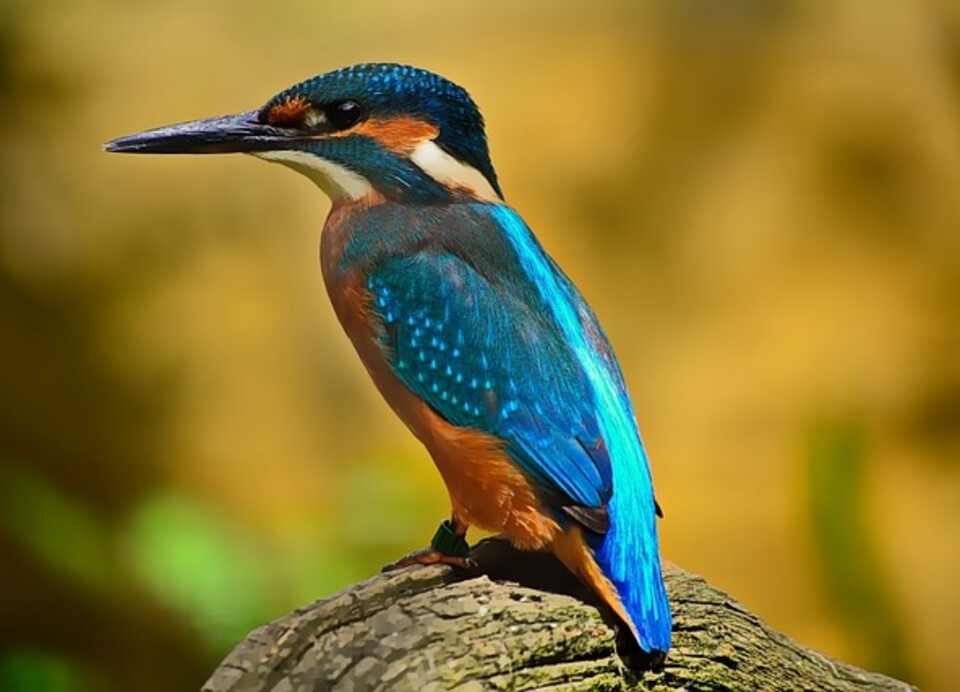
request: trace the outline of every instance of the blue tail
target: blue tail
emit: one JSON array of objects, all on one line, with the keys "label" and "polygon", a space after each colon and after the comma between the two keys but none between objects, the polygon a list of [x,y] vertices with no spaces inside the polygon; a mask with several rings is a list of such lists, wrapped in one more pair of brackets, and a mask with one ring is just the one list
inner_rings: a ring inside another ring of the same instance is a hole
[{"label": "blue tail", "polygon": [[[630,618],[640,647],[647,652],[667,652],[671,645],[671,632],[672,628],[671,611],[662,576],[653,512],[651,507],[650,523],[645,528],[642,522],[627,522],[611,512],[609,531],[602,536],[592,535],[588,540],[601,569],[614,586]],[[643,529],[653,526],[652,531]]]}]

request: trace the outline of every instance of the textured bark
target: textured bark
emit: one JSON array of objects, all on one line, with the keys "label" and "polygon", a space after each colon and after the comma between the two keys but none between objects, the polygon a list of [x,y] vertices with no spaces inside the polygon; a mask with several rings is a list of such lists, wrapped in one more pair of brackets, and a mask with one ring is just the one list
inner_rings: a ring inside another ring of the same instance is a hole
[{"label": "textured bark", "polygon": [[697,576],[668,566],[666,580],[674,613],[673,648],[658,672],[640,669],[628,639],[615,635],[615,620],[549,555],[516,552],[503,541],[491,538],[474,547],[473,556],[479,566],[477,575],[440,566],[409,568],[376,576],[255,630],[230,653],[203,688],[205,692],[295,692],[321,690],[559,690],[911,690],[907,684],[842,663],[805,648],[765,625],[759,618]]}]

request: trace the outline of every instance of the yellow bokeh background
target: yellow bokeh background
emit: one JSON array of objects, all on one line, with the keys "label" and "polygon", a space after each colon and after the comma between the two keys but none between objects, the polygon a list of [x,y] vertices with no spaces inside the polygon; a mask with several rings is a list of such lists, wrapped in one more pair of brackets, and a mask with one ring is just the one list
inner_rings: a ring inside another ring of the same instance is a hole
[{"label": "yellow bokeh background", "polygon": [[0,690],[195,690],[235,640],[254,626],[375,572],[382,564],[426,542],[447,510],[445,491],[427,456],[377,395],[331,312],[320,278],[316,247],[329,202],[305,179],[245,157],[122,157],[103,154],[102,141],[147,127],[257,107],[280,88],[313,74],[355,62],[395,60],[432,69],[467,87],[486,114],[492,153],[506,195],[590,300],[619,354],[636,406],[665,513],[661,540],[665,558],[706,577],[781,631],[830,655],[946,691],[956,677],[960,502],[960,4],[946,0],[648,0],[644,2],[322,3],[52,1],[9,1],[0,8],[0,351],[4,394],[0,433]]}]

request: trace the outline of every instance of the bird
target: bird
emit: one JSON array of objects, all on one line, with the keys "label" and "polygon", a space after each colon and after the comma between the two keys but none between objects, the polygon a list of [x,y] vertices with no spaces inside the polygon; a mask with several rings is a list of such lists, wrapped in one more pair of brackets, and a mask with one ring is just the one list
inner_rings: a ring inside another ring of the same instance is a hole
[{"label": "bird", "polygon": [[320,74],[285,88],[254,110],[147,130],[106,142],[107,152],[146,154],[247,154],[294,169],[314,182],[332,202],[321,235],[320,261],[324,285],[339,321],[384,400],[427,449],[445,484],[452,509],[428,547],[396,563],[469,566],[468,527],[474,526],[503,535],[519,550],[550,551],[611,610],[643,652],[663,658],[671,645],[671,613],[662,574],[657,523],[662,514],[655,498],[650,467],[620,364],[593,310],[516,210],[507,204],[490,155],[483,116],[466,89],[431,71],[395,63],[363,63]]}]

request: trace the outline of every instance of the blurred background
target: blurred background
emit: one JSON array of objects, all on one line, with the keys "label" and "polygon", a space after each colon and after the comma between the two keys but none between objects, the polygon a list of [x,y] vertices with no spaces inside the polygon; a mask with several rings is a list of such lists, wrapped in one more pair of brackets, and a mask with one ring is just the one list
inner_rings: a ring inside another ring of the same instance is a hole
[{"label": "blurred background", "polygon": [[198,158],[106,156],[101,142],[142,128],[258,106],[277,90],[314,73],[363,60],[402,61],[433,69],[468,87],[487,115],[492,152],[505,192],[596,307],[623,362],[657,479],[665,557],[728,591],[777,629],[832,656],[945,691],[958,676],[960,476],[960,2],[944,0],[651,0],[640,2],[423,3],[214,0],[149,2],[4,0],[0,16],[0,383],[0,691],[194,690],[248,629],[377,572],[381,565],[425,543],[448,509],[442,485],[427,456],[379,398],[336,323],[321,284],[316,248],[328,202],[304,177],[239,156]]}]

